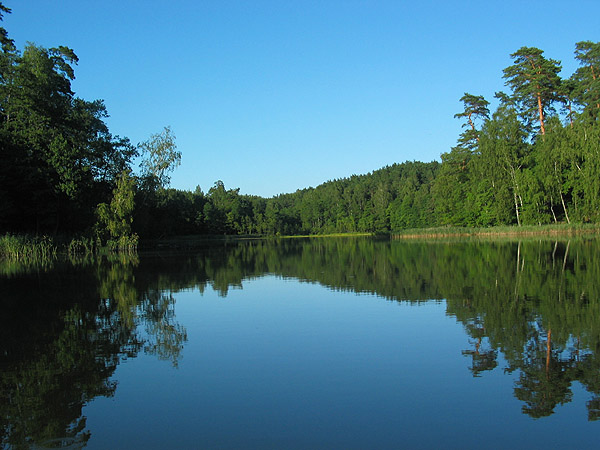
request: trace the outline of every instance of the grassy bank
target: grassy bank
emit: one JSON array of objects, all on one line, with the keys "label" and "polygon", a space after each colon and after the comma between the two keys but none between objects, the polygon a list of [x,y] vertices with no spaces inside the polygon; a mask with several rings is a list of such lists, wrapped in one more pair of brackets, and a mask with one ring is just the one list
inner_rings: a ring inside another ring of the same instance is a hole
[{"label": "grassy bank", "polygon": [[552,225],[526,226],[503,226],[484,228],[452,227],[440,227],[420,229],[411,229],[392,234],[393,239],[437,238],[460,237],[495,237],[560,236],[592,235],[600,233],[600,224],[550,224]]}]

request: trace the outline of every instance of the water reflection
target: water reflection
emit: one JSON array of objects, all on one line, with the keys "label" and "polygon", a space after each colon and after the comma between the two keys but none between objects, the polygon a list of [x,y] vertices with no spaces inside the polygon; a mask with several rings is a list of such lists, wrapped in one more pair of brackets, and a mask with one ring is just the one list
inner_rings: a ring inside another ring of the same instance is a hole
[{"label": "water reflection", "polygon": [[175,312],[176,292],[193,289],[203,292],[209,286],[226,298],[230,289],[242,287],[244,281],[271,273],[348,292],[373,293],[396,302],[421,302],[446,299],[447,313],[462,324],[471,344],[461,354],[474,378],[498,369],[515,376],[514,395],[521,403],[523,413],[535,418],[551,415],[557,407],[573,400],[572,383],[579,382],[589,393],[587,404],[588,420],[600,418],[600,363],[597,356],[600,343],[600,255],[599,240],[583,238],[569,241],[534,240],[522,242],[393,242],[370,239],[318,239],[259,241],[220,244],[184,254],[133,255],[61,262],[31,271],[8,269],[0,270],[5,275],[0,281],[0,370],[0,428],[3,446],[18,448],[32,446],[84,446],[90,437],[82,410],[85,404],[97,396],[111,397],[118,386],[111,378],[121,360],[146,352],[177,367],[187,340],[187,331],[177,320]]},{"label": "water reflection", "polygon": [[28,448],[32,445],[52,448],[63,447],[76,448],[85,444],[90,436],[82,410],[84,405],[97,396],[111,397],[116,390],[117,382],[110,379],[120,361],[137,355],[142,349],[176,364],[186,338],[186,330],[175,321],[172,297],[159,291],[136,286],[134,273],[139,264],[138,256],[113,256],[81,262],[75,267],[66,262],[52,270],[12,276],[1,281],[0,351],[2,356],[0,369],[0,428],[3,445],[12,448]]}]

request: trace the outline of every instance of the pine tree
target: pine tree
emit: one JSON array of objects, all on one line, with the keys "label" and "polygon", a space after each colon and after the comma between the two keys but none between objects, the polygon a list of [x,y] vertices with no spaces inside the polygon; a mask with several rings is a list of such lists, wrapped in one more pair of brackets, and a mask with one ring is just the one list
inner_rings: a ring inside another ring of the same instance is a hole
[{"label": "pine tree", "polygon": [[558,74],[561,69],[560,62],[550,59],[546,59],[543,55],[543,51],[534,47],[523,47],[511,55],[515,63],[504,69],[503,77],[507,80],[505,84],[512,89],[514,99],[519,106],[523,117],[529,121],[539,120],[540,134],[545,135],[545,123],[546,115],[552,111],[553,102],[560,100],[560,93],[561,80]]}]

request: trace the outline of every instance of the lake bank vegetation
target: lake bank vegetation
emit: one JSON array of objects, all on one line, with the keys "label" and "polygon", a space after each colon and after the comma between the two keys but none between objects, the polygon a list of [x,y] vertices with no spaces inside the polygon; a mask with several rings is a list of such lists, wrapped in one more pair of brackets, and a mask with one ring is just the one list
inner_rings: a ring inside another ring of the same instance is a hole
[{"label": "lake bank vegetation", "polygon": [[400,231],[391,235],[392,239],[436,238],[457,237],[488,237],[492,238],[501,237],[519,237],[521,238],[530,236],[538,238],[546,236],[549,237],[568,237],[582,235],[596,234],[600,232],[600,224],[563,224],[529,225],[523,225],[519,227],[512,225],[485,227],[454,227],[448,226],[417,229],[409,229]]},{"label": "lake bank vegetation", "polygon": [[[274,236],[349,233],[387,233],[407,235],[404,230],[436,227],[459,228],[517,227],[524,231],[526,226],[600,224],[600,44],[587,41],[575,43],[575,57],[580,67],[567,78],[560,77],[561,62],[545,57],[542,50],[524,46],[511,55],[513,63],[502,72],[508,92],[496,92],[496,109],[491,112],[489,100],[466,92],[460,100],[464,108],[455,115],[465,125],[455,147],[441,155],[441,163],[410,161],[394,164],[364,175],[356,175],[269,198],[240,194],[239,188],[228,188],[219,180],[205,192],[198,186],[193,192],[169,188],[169,175],[182,161],[169,126],[136,146],[124,137],[112,135],[105,122],[108,112],[101,100],[88,101],[75,96],[71,84],[78,59],[74,51],[64,46],[45,48],[31,43],[19,51],[5,29],[0,27],[0,149],[3,163],[0,167],[0,234],[86,236],[71,243],[71,251],[90,251],[101,246],[113,251],[134,250],[140,241],[176,236],[205,235]],[[11,11],[0,3],[0,16]],[[142,161],[137,169],[134,161]]]}]

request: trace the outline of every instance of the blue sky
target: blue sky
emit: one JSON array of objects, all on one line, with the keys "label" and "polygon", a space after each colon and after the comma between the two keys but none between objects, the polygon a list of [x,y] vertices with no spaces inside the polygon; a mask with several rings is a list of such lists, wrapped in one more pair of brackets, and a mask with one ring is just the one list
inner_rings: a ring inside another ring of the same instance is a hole
[{"label": "blue sky", "polygon": [[3,1],[13,12],[4,19],[4,26],[21,50],[27,41],[46,47],[66,45],[74,49],[80,60],[73,85],[77,95],[87,100],[104,99],[110,116],[107,121],[113,134],[129,137],[135,144],[171,125],[183,161],[172,177],[172,187],[192,190],[199,185],[205,192],[219,179],[229,188],[239,187],[242,193],[268,197],[408,160],[433,161],[453,146],[462,128],[453,115],[461,110],[460,98],[465,91],[492,100],[495,91],[504,89],[501,70],[511,64],[510,54],[523,46],[538,46],[550,58],[563,61],[563,76],[569,76],[577,67],[573,57],[574,43],[584,40],[600,41],[600,1],[394,1],[237,1],[71,0]]}]

